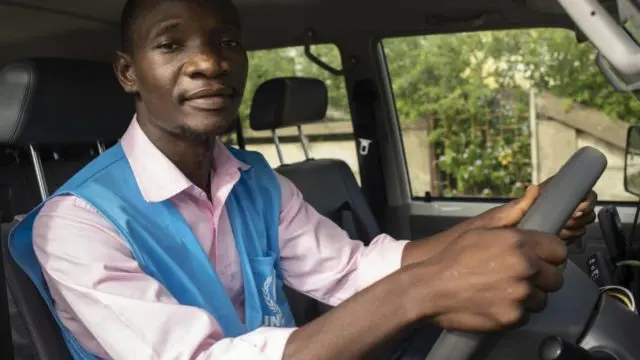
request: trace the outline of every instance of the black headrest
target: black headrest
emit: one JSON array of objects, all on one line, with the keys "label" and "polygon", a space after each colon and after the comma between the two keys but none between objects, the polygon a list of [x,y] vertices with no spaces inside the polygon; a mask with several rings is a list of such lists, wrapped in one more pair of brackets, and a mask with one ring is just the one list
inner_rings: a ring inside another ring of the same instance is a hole
[{"label": "black headrest", "polygon": [[117,140],[124,133],[134,114],[134,98],[122,90],[109,64],[83,60],[40,58],[23,60],[11,63],[0,71],[0,143],[21,145],[36,144],[87,143],[101,140]]},{"label": "black headrest", "polygon": [[318,79],[294,77],[284,77],[269,80],[260,85],[254,95],[250,113],[250,122],[252,130],[274,130],[280,128],[307,124],[323,120],[326,115],[328,104],[328,91],[325,83]]}]

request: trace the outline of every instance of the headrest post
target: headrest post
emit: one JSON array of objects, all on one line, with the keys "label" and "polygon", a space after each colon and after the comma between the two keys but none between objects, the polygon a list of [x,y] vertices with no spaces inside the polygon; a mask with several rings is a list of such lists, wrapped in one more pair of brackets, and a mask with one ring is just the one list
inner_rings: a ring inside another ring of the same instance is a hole
[{"label": "headrest post", "polygon": [[105,146],[103,142],[101,141],[97,141],[97,146],[99,154],[101,154],[105,152]]},{"label": "headrest post", "polygon": [[279,139],[275,129],[274,129],[272,130],[271,130],[274,143],[280,163],[282,166],[284,164],[284,160],[282,152],[280,145]]},{"label": "headrest post", "polygon": [[40,156],[37,150],[34,145],[29,145],[30,154],[32,159],[32,161],[38,184],[41,197],[43,201],[47,199],[49,195],[49,193],[45,175],[44,172]]},{"label": "headrest post", "polygon": [[297,125],[297,128],[302,147],[305,157],[306,161],[310,159],[310,155],[306,138],[304,135],[301,125]]}]

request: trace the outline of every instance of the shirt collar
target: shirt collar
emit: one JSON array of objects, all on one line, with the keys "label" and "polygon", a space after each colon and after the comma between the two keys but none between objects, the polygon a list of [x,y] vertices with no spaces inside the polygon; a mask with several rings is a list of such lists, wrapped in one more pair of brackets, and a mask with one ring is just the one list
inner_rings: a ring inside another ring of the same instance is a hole
[{"label": "shirt collar", "polygon": [[[135,115],[129,127],[121,139],[122,148],[129,162],[140,191],[147,202],[160,202],[171,198],[191,187],[195,186],[150,140],[142,129]],[[220,175],[240,170],[245,170],[250,167],[236,158],[217,137],[213,151],[213,163],[212,170],[214,175]]]}]

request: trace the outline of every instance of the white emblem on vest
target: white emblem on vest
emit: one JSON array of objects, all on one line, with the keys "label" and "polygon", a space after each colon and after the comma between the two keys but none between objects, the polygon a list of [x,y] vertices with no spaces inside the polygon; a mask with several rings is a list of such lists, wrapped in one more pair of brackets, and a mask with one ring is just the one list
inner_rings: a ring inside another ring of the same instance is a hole
[{"label": "white emblem on vest", "polygon": [[276,298],[276,284],[273,275],[266,278],[262,288],[262,292],[266,306],[276,315],[264,315],[263,325],[271,327],[280,327],[284,325],[284,318],[280,309],[278,305],[275,300]]}]

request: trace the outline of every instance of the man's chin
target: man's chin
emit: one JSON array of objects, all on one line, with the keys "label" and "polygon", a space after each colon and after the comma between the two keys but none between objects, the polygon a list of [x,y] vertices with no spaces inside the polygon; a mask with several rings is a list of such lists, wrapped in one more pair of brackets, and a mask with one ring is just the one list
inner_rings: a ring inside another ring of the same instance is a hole
[{"label": "man's chin", "polygon": [[219,136],[228,133],[234,129],[235,121],[237,117],[235,115],[231,116],[228,114],[223,114],[210,113],[206,114],[198,114],[201,116],[189,116],[183,127],[183,133],[190,134],[198,137],[209,136]]}]

